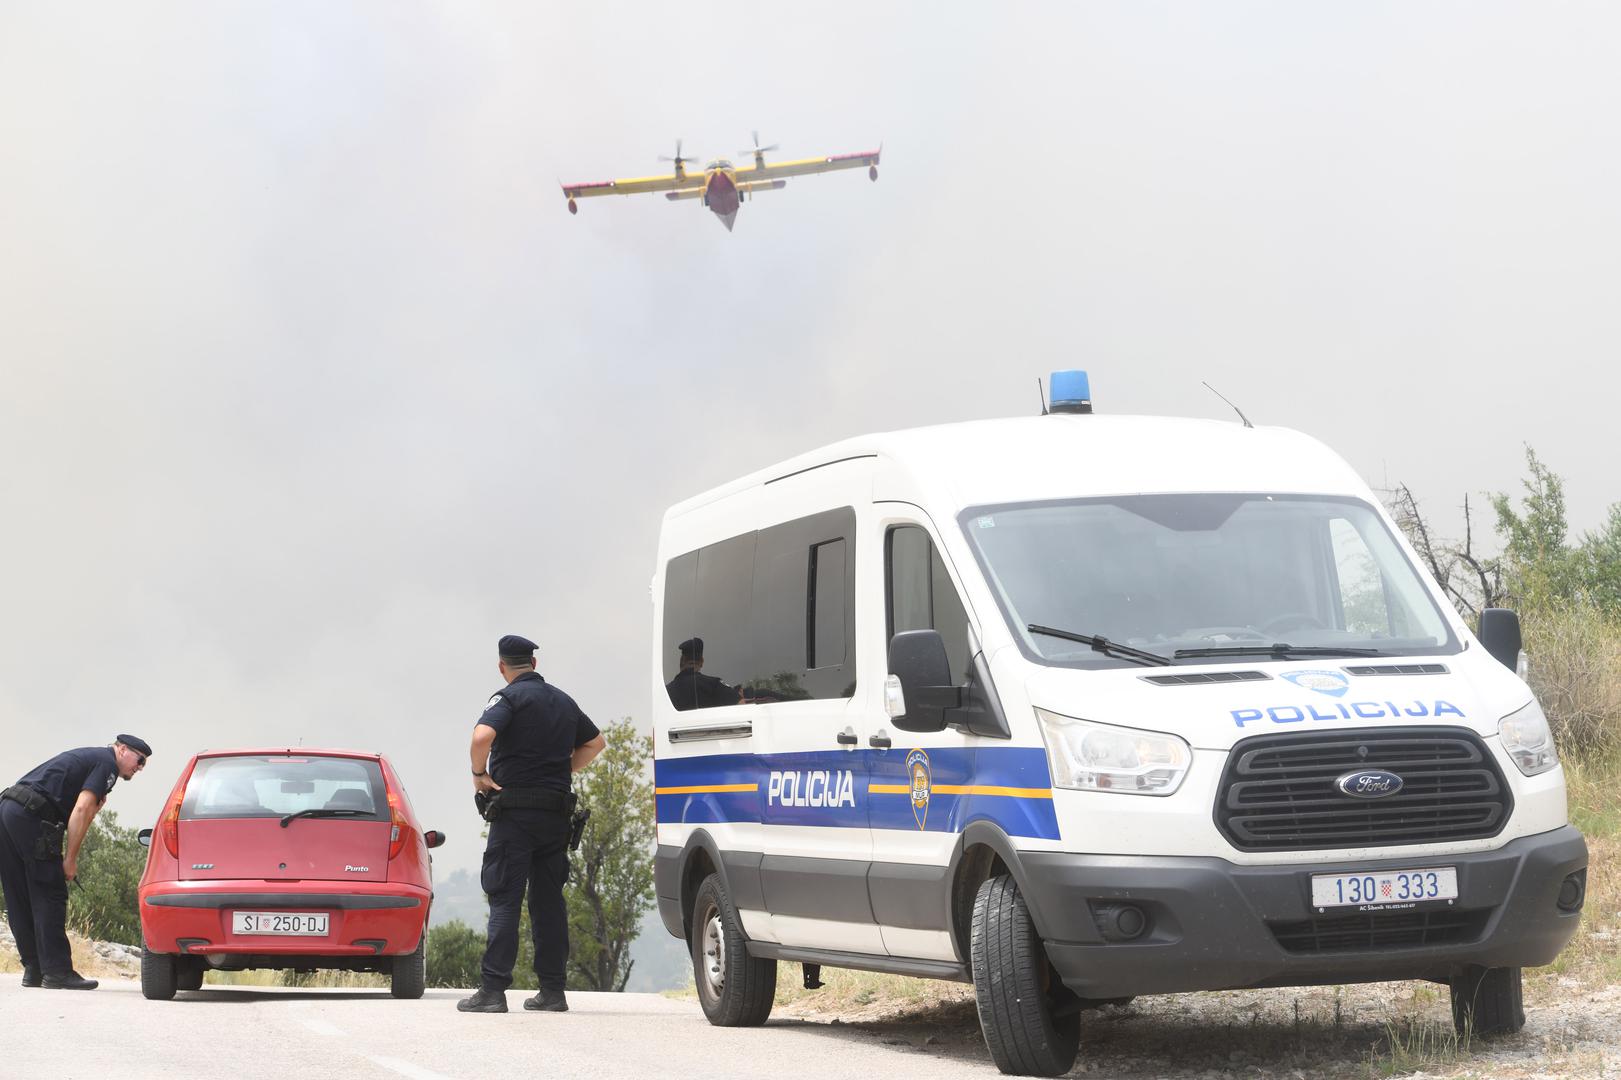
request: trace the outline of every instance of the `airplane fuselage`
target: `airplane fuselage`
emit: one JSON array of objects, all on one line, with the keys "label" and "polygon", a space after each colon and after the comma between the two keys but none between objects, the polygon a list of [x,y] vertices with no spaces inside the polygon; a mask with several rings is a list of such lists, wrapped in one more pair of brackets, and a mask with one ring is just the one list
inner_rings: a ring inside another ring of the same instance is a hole
[{"label": "airplane fuselage", "polygon": [[707,171],[703,200],[705,204],[721,221],[730,232],[733,228],[742,197],[733,170],[726,168],[714,168]]}]

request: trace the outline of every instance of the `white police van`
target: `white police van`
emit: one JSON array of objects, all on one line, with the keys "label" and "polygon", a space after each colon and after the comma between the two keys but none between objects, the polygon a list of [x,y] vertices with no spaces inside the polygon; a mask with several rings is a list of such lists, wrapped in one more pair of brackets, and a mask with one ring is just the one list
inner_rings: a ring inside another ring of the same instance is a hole
[{"label": "white police van", "polygon": [[1092,415],[1083,372],[1055,375],[1053,415],[926,428],[851,439],[764,470],[672,507],[664,519],[653,586],[657,902],[666,928],[689,942],[702,1007],[715,1025],[761,1024],[771,1009],[778,960],[799,961],[813,986],[822,964],[973,982],[986,1043],[1003,1072],[1059,1075],[1074,1063],[1082,1010],[1135,994],[1400,979],[1448,982],[1457,1024],[1485,1034],[1521,1027],[1520,967],[1550,962],[1574,933],[1585,894],[1586,844],[1567,821],[1564,780],[1543,713],[1515,669],[1520,629],[1512,612],[1489,610],[1477,635],[1459,619],[1361,479],[1329,449],[1296,431],[1200,420]]}]

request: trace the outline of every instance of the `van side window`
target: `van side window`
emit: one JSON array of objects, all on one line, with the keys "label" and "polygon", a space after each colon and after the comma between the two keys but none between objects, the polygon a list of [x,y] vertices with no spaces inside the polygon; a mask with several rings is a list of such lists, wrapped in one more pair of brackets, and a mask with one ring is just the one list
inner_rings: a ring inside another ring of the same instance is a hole
[{"label": "van side window", "polygon": [[889,637],[900,631],[931,628],[939,631],[944,641],[952,673],[959,684],[968,680],[970,661],[968,623],[964,608],[927,532],[918,526],[899,526],[890,529],[886,541]]},{"label": "van side window", "polygon": [[674,558],[667,564],[663,621],[663,672],[672,704],[681,710],[778,701],[851,697],[854,692],[854,569],[849,546],[855,530],[855,512],[847,508],[813,515],[732,538]]}]

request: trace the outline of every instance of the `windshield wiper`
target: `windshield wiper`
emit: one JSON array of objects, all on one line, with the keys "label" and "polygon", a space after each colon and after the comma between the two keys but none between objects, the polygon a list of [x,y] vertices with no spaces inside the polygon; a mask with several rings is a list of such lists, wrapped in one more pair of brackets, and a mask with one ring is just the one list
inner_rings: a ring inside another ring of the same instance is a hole
[{"label": "windshield wiper", "polygon": [[332,817],[364,815],[372,812],[356,809],[334,809],[317,808],[308,809],[284,816],[280,820],[281,828],[287,828],[293,820],[300,818],[315,817]]},{"label": "windshield wiper", "polygon": [[1173,655],[1178,658],[1263,655],[1279,660],[1303,656],[1340,657],[1378,656],[1384,655],[1379,649],[1330,646],[1293,646],[1283,641],[1267,645],[1232,646],[1185,649],[1177,649]]},{"label": "windshield wiper", "polygon": [[1110,640],[1100,635],[1085,635],[1032,623],[1027,625],[1027,630],[1033,633],[1056,637],[1090,646],[1095,651],[1151,666],[1167,666],[1173,663],[1170,659],[1159,654],[1139,649]]}]

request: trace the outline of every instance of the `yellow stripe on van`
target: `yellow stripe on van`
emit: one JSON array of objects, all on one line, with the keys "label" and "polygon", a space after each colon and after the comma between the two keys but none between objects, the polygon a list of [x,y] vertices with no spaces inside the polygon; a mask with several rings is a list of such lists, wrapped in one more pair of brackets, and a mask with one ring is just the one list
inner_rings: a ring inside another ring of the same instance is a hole
[{"label": "yellow stripe on van", "polygon": [[[941,794],[999,796],[1035,799],[1052,799],[1052,788],[1021,788],[985,785],[951,785],[941,784],[930,787],[932,792]],[[912,788],[908,785],[874,784],[868,787],[868,794],[910,794]]]},{"label": "yellow stripe on van", "polygon": [[757,792],[759,784],[755,783],[703,785],[655,788],[655,795],[669,795],[707,793]]}]

